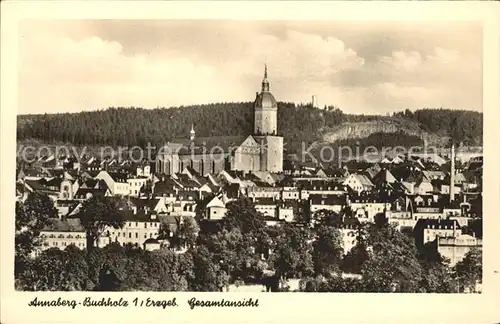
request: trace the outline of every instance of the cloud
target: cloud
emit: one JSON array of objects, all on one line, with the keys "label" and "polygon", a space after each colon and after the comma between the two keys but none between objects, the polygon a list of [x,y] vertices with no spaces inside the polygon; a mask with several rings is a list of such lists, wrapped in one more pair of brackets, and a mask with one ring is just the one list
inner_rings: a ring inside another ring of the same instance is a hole
[{"label": "cloud", "polygon": [[459,38],[432,39],[431,34],[407,33],[406,38],[386,37],[390,29],[359,27],[350,37],[345,28],[332,28],[326,23],[314,28],[302,28],[300,23],[279,25],[253,22],[162,22],[91,21],[87,22],[32,23],[21,29],[19,71],[19,113],[66,112],[101,109],[113,106],[163,107],[226,101],[252,101],[255,91],[260,90],[264,61],[268,63],[272,92],[279,101],[308,102],[314,94],[321,105],[335,105],[349,113],[384,113],[407,108],[440,107],[481,110],[482,83],[480,50],[472,50],[470,40],[464,47]]}]

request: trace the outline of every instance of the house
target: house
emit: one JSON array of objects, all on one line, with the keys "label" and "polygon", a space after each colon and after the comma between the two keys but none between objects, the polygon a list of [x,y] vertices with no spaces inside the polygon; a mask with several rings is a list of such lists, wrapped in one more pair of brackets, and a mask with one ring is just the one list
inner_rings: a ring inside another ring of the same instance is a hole
[{"label": "house", "polygon": [[160,213],[165,213],[169,210],[165,204],[163,199],[157,198],[146,199],[130,198],[129,202],[131,207],[134,212],[139,212],[141,211],[147,214],[151,212]]},{"label": "house", "polygon": [[55,201],[54,202],[54,206],[58,211],[58,216],[61,218],[68,215],[70,211],[74,209],[80,202],[81,201],[75,200],[71,200],[59,199]]},{"label": "house", "polygon": [[413,231],[417,221],[413,216],[411,211],[391,211],[393,210],[389,211],[385,214],[388,220],[389,224],[395,225],[397,230],[403,231],[404,230]]},{"label": "house", "polygon": [[160,241],[154,238],[148,238],[145,242],[144,240],[143,249],[147,251],[152,251],[160,249],[161,243],[160,245]]},{"label": "house", "polygon": [[281,191],[281,200],[285,201],[287,200],[291,200],[296,201],[300,199],[300,192],[298,188],[297,187],[293,187],[285,186],[287,187],[283,187]]},{"label": "house", "polygon": [[19,181],[30,180],[34,180],[36,181],[41,179],[45,177],[46,175],[45,173],[37,169],[33,168],[25,168],[27,169],[22,169],[18,172],[17,176],[17,180]]},{"label": "house", "polygon": [[427,181],[438,180],[444,180],[446,176],[446,174],[442,171],[435,171],[429,170],[425,170],[423,171],[422,172],[423,176]]},{"label": "house", "polygon": [[127,180],[129,176],[125,173],[116,172],[100,171],[95,178],[101,180],[105,181],[106,184],[111,192],[112,196],[120,195],[125,196],[129,195],[130,191],[130,185]]},{"label": "house", "polygon": [[141,188],[143,188],[146,186],[148,179],[146,176],[138,176],[134,177],[130,177],[126,179],[129,189],[128,195],[138,197],[141,193]]},{"label": "house", "polygon": [[282,194],[282,188],[280,187],[263,187],[256,186],[248,188],[247,193],[248,197],[253,199],[254,200],[260,198],[267,198],[280,199]]},{"label": "house", "polygon": [[424,195],[430,193],[434,191],[434,188],[430,180],[429,180],[425,177],[423,177],[417,181],[414,186],[414,193],[418,195]]},{"label": "house", "polygon": [[379,201],[373,197],[362,197],[352,197],[348,198],[347,202],[355,217],[360,221],[364,223],[367,222],[374,222],[376,214],[386,213],[391,207],[391,203],[387,202],[383,202]]},{"label": "house", "polygon": [[313,194],[309,196],[309,208],[311,215],[320,210],[325,210],[332,211],[338,214],[346,204],[346,200],[345,196],[334,195],[322,194]]},{"label": "house", "polygon": [[419,219],[415,226],[415,230],[416,236],[420,242],[417,241],[418,244],[425,244],[430,242],[434,242],[438,237],[456,237],[462,234],[461,229],[457,221],[453,220],[439,219]]},{"label": "house", "polygon": [[298,187],[300,191],[300,200],[306,200],[313,194],[319,194],[334,195],[345,196],[347,192],[345,187],[343,184],[330,181],[318,180],[311,180],[307,181],[301,181]]},{"label": "house", "polygon": [[79,219],[75,218],[76,219],[68,219],[64,220],[58,219],[50,219],[48,225],[41,230],[40,236],[43,242],[39,250],[43,250],[55,247],[64,250],[68,245],[73,245],[80,249],[86,249],[86,233],[84,228],[81,224]]},{"label": "house", "polygon": [[373,179],[382,169],[378,163],[376,163],[374,164],[365,170],[365,174],[367,175],[369,179]]},{"label": "house", "polygon": [[393,184],[393,183],[397,182],[396,178],[392,175],[390,171],[386,169],[382,169],[378,174],[373,177],[372,182],[374,185],[389,184]]},{"label": "house", "polygon": [[144,177],[148,179],[150,179],[152,175],[151,171],[151,167],[150,165],[145,163],[140,163],[142,164],[137,165],[135,175],[138,177]]},{"label": "house", "polygon": [[159,235],[160,223],[156,213],[149,211],[146,213],[142,210],[134,210],[125,210],[125,222],[123,227],[118,229],[111,227],[105,229],[103,237],[108,239],[109,243],[114,242],[118,243],[122,245],[131,244],[139,247],[143,247],[146,240],[150,238],[155,238]]},{"label": "house", "polygon": [[63,178],[61,182],[60,183],[60,190],[59,199],[63,199],[70,200],[74,199],[74,197],[76,193],[80,186],[78,181],[73,179]]},{"label": "house", "polygon": [[271,173],[266,171],[256,171],[251,173],[258,178],[261,181],[269,185],[273,186],[275,185],[277,181],[276,181],[275,177],[273,177]]},{"label": "house", "polygon": [[51,182],[51,186],[47,186],[48,181],[44,178],[43,178],[39,180],[24,180],[23,183],[27,193],[32,192],[36,192],[40,193],[45,194],[50,198],[53,200],[57,200],[60,194],[60,191],[58,187],[53,185],[55,184]]},{"label": "house", "polygon": [[227,210],[225,204],[220,198],[216,196],[206,205],[206,214],[205,218],[209,220],[219,220],[223,219]]},{"label": "house", "polygon": [[262,214],[266,217],[276,219],[277,217],[277,201],[272,198],[258,198],[254,200],[254,203],[256,211],[261,213]]},{"label": "house", "polygon": [[354,173],[349,175],[346,179],[343,184],[348,187],[352,190],[357,192],[360,193],[364,191],[366,192],[370,191],[374,188],[374,184],[369,180],[367,176],[360,174],[359,174]]},{"label": "house", "polygon": [[404,162],[404,161],[400,156],[396,156],[392,159],[391,164],[400,164]]},{"label": "house", "polygon": [[474,248],[478,249],[482,249],[482,239],[477,238],[473,236],[465,234],[455,236],[447,237],[439,237],[437,241],[437,250],[440,255],[450,260],[450,267],[455,266],[459,262],[463,260],[468,252]]},{"label": "house", "polygon": [[295,218],[294,213],[296,205],[295,203],[286,203],[284,202],[279,204],[278,203],[278,207],[277,211],[278,215],[278,219],[287,222],[293,222]]}]

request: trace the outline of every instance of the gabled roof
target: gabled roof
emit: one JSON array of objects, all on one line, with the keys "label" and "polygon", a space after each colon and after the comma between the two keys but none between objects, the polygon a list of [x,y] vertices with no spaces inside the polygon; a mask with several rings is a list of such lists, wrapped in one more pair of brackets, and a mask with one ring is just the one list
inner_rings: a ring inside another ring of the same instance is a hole
[{"label": "gabled roof", "polygon": [[369,178],[373,179],[381,170],[380,164],[376,163],[365,170]]},{"label": "gabled roof", "polygon": [[190,178],[189,175],[180,173],[178,173],[179,174],[176,174],[177,178],[175,181],[180,184],[183,188],[198,188],[200,187],[199,183],[198,183]]},{"label": "gabled roof", "polygon": [[149,210],[154,210],[155,207],[160,203],[160,199],[158,198],[144,199],[140,199],[132,197],[129,202],[137,208],[137,210],[147,208],[149,208]]},{"label": "gabled roof", "polygon": [[397,181],[395,177],[392,175],[390,171],[386,169],[382,169],[373,179],[373,183],[375,184],[386,183],[394,183]]},{"label": "gabled roof", "polygon": [[171,194],[175,193],[176,189],[179,189],[180,187],[178,183],[174,181],[171,177],[167,177],[162,179],[162,181],[159,181],[155,183],[154,188],[154,193],[165,194]]},{"label": "gabled roof", "polygon": [[55,190],[51,189],[46,186],[47,181],[43,178],[39,180],[25,180],[25,185],[32,189],[34,191],[40,192],[44,192],[49,194],[53,194],[58,192],[60,190]]},{"label": "gabled roof", "polygon": [[119,172],[108,172],[108,173],[113,180],[113,181],[123,183],[127,182],[128,176],[128,174],[127,173]]},{"label": "gabled roof", "polygon": [[206,208],[217,207],[225,207],[225,205],[223,201],[219,198],[216,195],[206,206]]},{"label": "gabled roof", "polygon": [[351,176],[352,176],[358,180],[363,186],[368,187],[373,187],[374,185],[368,178],[367,176],[360,174],[355,173],[350,175]]}]

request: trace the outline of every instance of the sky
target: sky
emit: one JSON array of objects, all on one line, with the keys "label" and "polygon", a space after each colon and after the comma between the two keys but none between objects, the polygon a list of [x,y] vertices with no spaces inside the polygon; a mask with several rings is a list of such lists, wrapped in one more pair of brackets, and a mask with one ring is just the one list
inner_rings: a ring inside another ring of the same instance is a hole
[{"label": "sky", "polygon": [[320,106],[333,105],[347,113],[384,114],[405,109],[444,108],[482,111],[482,32],[480,23],[466,22],[407,22],[300,21],[153,20],[24,20],[19,27],[18,84],[18,114],[91,111],[113,107],[136,107],[151,108],[222,102],[236,102],[253,101],[262,81],[264,65],[267,61],[270,89],[278,101],[306,103],[315,95]]}]

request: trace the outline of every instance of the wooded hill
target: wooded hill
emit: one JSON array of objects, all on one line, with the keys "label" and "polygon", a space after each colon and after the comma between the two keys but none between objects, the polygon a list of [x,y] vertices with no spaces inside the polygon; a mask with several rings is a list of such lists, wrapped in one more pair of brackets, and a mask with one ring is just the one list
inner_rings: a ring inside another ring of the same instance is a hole
[{"label": "wooded hill", "polygon": [[[35,140],[45,143],[67,143],[75,145],[146,146],[148,142],[156,146],[174,138],[188,137],[191,124],[195,124],[196,136],[222,136],[251,134],[253,130],[253,102],[240,102],[238,103],[221,103],[180,107],[151,109],[133,108],[113,108],[90,112],[32,115],[19,115],[17,119],[18,141]],[[395,113],[390,116],[346,114],[336,108],[318,109],[308,105],[298,105],[281,101],[278,105],[278,132],[285,136],[288,152],[292,152],[300,149],[302,141],[309,143],[316,141],[337,142],[352,138],[365,138],[372,134],[387,133],[404,134],[396,136],[388,143],[388,136],[371,136],[370,145],[415,145],[415,138],[430,137],[438,138],[451,136],[469,145],[482,145],[483,114],[478,112],[443,109],[425,109]],[[377,143],[373,138],[383,138],[383,143]],[[378,124],[383,123],[383,127],[373,127],[374,123]]]}]

